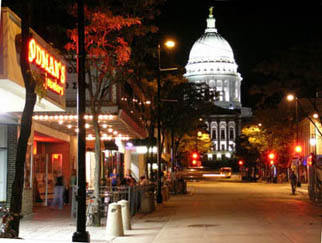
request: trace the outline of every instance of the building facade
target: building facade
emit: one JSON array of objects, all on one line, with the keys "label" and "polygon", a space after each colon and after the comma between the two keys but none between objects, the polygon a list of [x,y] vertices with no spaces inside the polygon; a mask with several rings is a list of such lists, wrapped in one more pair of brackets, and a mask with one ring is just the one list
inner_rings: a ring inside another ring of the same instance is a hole
[{"label": "building facade", "polygon": [[241,86],[242,78],[237,69],[237,65],[234,58],[233,50],[229,44],[218,32],[215,26],[215,19],[213,15],[213,9],[211,6],[209,15],[207,19],[207,27],[204,34],[195,42],[191,49],[188,62],[186,66],[186,72],[184,76],[191,82],[198,83],[206,83],[210,89],[217,92],[220,96],[213,102],[218,108],[218,112],[208,117],[206,122],[212,141],[212,152],[208,154],[208,160],[220,160],[224,158],[230,158],[235,150],[235,143],[236,137],[240,134],[242,121],[244,119],[252,116],[251,108],[242,107],[241,102]]},{"label": "building facade", "polygon": [[[52,199],[56,172],[61,171],[64,176],[65,185],[69,187],[69,180],[73,170],[77,168],[77,122],[78,118],[76,108],[77,73],[74,65],[63,57],[50,45],[31,29],[32,38],[29,43],[29,49],[28,58],[32,71],[36,73],[42,78],[46,94],[42,99],[38,98],[34,111],[31,134],[28,143],[25,166],[22,214],[30,214],[36,205],[49,205]],[[0,205],[9,205],[11,198],[11,189],[15,174],[15,167],[17,144],[19,133],[21,116],[25,101],[25,91],[24,82],[20,66],[20,44],[19,40],[21,31],[20,18],[8,8],[1,8],[0,35]],[[145,138],[147,134],[142,119],[140,115],[146,104],[143,93],[131,83],[117,84],[110,87],[102,112],[99,116],[99,121],[101,130],[102,146],[105,155],[102,162],[104,169],[108,168],[110,173],[112,167],[126,172],[131,169],[137,173],[137,179],[140,175],[144,156],[138,155],[127,149],[125,145],[130,138]],[[85,117],[86,123],[86,145],[87,149],[86,158],[86,178],[89,185],[93,184],[95,167],[94,144],[94,134],[91,115],[87,108]]]}]

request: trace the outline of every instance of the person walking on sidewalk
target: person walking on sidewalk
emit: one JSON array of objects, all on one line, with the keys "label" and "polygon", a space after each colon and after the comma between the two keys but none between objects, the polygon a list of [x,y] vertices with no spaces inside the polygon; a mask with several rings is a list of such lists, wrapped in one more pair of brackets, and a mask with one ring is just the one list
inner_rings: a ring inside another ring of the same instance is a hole
[{"label": "person walking on sidewalk", "polygon": [[60,170],[57,174],[55,187],[54,190],[54,199],[52,205],[52,207],[54,207],[58,206],[59,209],[63,209],[64,201],[63,202],[64,186],[63,175],[61,171]]},{"label": "person walking on sidewalk", "polygon": [[290,178],[291,182],[292,194],[294,195],[296,190],[297,178],[297,177],[293,170],[291,172]]}]

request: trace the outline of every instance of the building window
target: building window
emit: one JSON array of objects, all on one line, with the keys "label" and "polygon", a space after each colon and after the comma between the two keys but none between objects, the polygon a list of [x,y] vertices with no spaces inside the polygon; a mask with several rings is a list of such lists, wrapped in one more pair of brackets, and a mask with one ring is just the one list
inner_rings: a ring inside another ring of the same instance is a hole
[{"label": "building window", "polygon": [[0,126],[0,201],[6,201],[7,187],[7,126],[1,125]]},{"label": "building window", "polygon": [[221,146],[221,150],[224,151],[225,149],[225,145],[223,143]]},{"label": "building window", "polygon": [[217,129],[215,128],[213,128],[212,133],[212,139],[215,139],[216,141],[217,137]]},{"label": "building window", "polygon": [[229,137],[232,141],[234,138],[234,129],[231,127],[229,130]]},{"label": "building window", "polygon": [[221,129],[221,140],[225,140],[225,130],[223,129]]}]

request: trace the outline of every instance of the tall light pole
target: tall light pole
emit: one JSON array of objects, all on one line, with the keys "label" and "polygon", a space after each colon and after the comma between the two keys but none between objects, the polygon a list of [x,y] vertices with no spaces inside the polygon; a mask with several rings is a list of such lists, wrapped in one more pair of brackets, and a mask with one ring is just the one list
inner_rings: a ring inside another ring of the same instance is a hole
[{"label": "tall light pole", "polygon": [[72,237],[72,242],[89,242],[90,238],[89,234],[86,230],[86,198],[85,159],[86,146],[85,131],[85,124],[84,119],[86,102],[85,97],[85,48],[84,42],[85,38],[84,31],[84,0],[78,0],[78,54],[77,58],[78,66],[78,76],[77,99],[78,127],[79,130],[78,135],[78,157],[77,192],[77,224],[76,226],[77,228]]},{"label": "tall light pole", "polygon": [[[295,118],[296,124],[296,149],[299,148],[300,148],[299,143],[299,125],[298,108],[298,97],[292,94],[290,94],[287,96],[287,100],[290,101],[294,101],[295,99],[295,112],[296,120]],[[301,187],[300,169],[300,158],[298,158],[297,171],[297,186],[300,187]]]},{"label": "tall light pole", "polygon": [[162,200],[161,185],[161,121],[160,116],[161,112],[160,99],[160,84],[161,68],[160,57],[161,47],[159,43],[158,46],[158,69],[157,88],[157,136],[157,167],[158,165],[157,174],[157,203],[162,203],[163,199]]},{"label": "tall light pole", "polygon": [[[170,68],[162,69],[161,66],[161,46],[162,45],[158,44],[158,65],[157,90],[157,167],[158,165],[157,174],[157,203],[162,203],[163,199],[162,200],[161,186],[162,188],[161,181],[161,157],[162,153],[161,148],[161,118],[160,120],[161,112],[161,101],[160,97],[161,81],[161,72],[164,71],[170,71],[177,70],[177,68]],[[176,42],[169,40],[165,42],[165,46],[170,49],[175,47],[175,43]]]}]

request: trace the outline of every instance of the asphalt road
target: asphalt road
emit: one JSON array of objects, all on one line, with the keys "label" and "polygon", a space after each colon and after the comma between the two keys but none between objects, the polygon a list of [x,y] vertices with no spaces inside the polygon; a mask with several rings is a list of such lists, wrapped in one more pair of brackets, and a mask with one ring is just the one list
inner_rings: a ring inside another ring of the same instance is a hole
[{"label": "asphalt road", "polygon": [[192,182],[188,184],[189,195],[185,198],[173,198],[167,211],[164,215],[170,215],[167,222],[153,241],[154,242],[165,242],[169,243],[180,242],[190,243],[194,242],[261,243],[291,243],[321,243],[321,220],[322,208],[312,205],[307,199],[307,195],[299,192],[295,196],[290,193],[290,186],[285,184],[244,183],[229,181],[225,182],[207,181],[202,182]]}]

